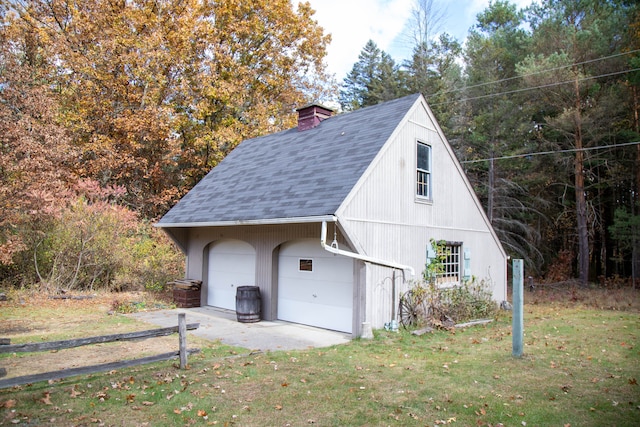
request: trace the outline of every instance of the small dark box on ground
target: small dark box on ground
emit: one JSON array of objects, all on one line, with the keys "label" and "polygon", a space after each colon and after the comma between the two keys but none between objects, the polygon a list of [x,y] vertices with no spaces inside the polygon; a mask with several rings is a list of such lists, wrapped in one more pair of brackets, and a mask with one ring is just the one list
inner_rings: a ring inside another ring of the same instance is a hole
[{"label": "small dark box on ground", "polygon": [[173,282],[169,282],[168,285],[173,285],[173,299],[177,307],[182,308],[186,308],[201,307],[201,286],[202,282],[197,280],[191,280],[187,279],[185,280],[177,280]]},{"label": "small dark box on ground", "polygon": [[188,308],[199,307],[201,306],[200,297],[200,290],[193,290],[177,289],[173,289],[173,299],[176,304],[178,308]]}]

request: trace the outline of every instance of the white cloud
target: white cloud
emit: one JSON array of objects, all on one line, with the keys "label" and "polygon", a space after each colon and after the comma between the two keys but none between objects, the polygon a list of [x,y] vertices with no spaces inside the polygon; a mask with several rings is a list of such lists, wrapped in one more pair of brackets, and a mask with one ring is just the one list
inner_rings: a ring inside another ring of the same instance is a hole
[{"label": "white cloud", "polygon": [[332,35],[332,42],[328,49],[327,61],[330,72],[335,74],[337,79],[341,81],[357,61],[360,52],[370,38],[376,43],[380,49],[387,51],[392,42],[402,31],[407,20],[411,13],[413,0],[310,0],[310,4],[316,12],[314,16],[320,26],[324,28],[325,32]]}]

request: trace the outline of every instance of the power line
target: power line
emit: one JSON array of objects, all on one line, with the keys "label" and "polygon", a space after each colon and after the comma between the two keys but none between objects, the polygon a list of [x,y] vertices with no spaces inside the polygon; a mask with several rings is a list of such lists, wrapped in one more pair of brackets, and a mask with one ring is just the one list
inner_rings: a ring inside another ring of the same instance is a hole
[{"label": "power line", "polygon": [[470,89],[509,81],[537,75],[560,70],[571,67],[606,60],[635,53],[640,52],[640,48],[626,52],[623,52],[604,57],[597,58],[580,62],[543,70],[519,76],[517,76],[481,83],[473,85],[442,92],[439,92],[426,96],[427,98],[439,95],[458,92]]},{"label": "power line", "polygon": [[462,164],[472,163],[476,163],[493,160],[498,160],[520,158],[533,156],[575,152],[582,151],[588,151],[604,149],[609,148],[615,148],[636,145],[640,144],[640,141],[635,141],[633,142],[621,143],[602,146],[591,147],[587,147],[579,149],[570,149],[547,151],[529,153],[505,156],[482,159],[470,160],[459,162]]},{"label": "power line", "polygon": [[[555,82],[538,86],[515,89],[514,90],[488,94],[456,100],[446,101],[439,103],[430,104],[430,106],[444,105],[452,103],[469,101],[502,95],[506,95],[523,92],[531,90],[552,87],[575,82],[577,80],[567,80],[565,81]],[[636,71],[640,71],[640,68],[636,68],[632,69],[614,72],[593,76],[589,76],[577,79],[578,82],[582,81],[624,74]]]}]

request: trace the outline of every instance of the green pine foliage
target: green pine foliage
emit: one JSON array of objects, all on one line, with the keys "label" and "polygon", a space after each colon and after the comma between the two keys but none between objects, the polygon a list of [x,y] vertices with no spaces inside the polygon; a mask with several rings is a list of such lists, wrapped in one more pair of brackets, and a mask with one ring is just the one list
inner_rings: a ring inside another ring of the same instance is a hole
[{"label": "green pine foliage", "polygon": [[523,9],[508,1],[495,1],[479,14],[463,44],[444,33],[433,31],[440,15],[436,3],[429,0],[416,3],[413,33],[416,42],[410,58],[392,74],[384,72],[387,53],[379,50],[373,41],[367,43],[352,71],[344,81],[341,101],[343,108],[353,109],[379,102],[380,87],[400,89],[397,94],[422,92],[470,180],[505,250],[511,257],[523,259],[530,274],[553,281],[555,266],[568,260],[574,276],[586,281],[601,282],[621,276],[638,280],[640,261],[640,242],[626,240],[619,226],[625,222],[616,210],[632,211],[640,196],[640,85],[640,8],[636,2],[585,0],[543,0]]}]

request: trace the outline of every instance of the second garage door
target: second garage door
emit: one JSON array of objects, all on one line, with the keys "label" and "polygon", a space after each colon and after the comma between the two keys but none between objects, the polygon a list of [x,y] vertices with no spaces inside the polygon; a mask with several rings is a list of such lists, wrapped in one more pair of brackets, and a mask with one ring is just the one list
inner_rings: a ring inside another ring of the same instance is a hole
[{"label": "second garage door", "polygon": [[278,276],[278,319],[350,333],[352,329],[353,285],[353,260],[346,257],[336,256],[322,249],[318,240],[304,240],[286,243],[280,248]]},{"label": "second garage door", "polygon": [[208,286],[208,297],[207,305],[228,309],[235,310],[236,289],[238,286],[255,285],[255,273],[256,257],[254,247],[247,243],[239,240],[221,240],[213,244],[209,251]]}]

